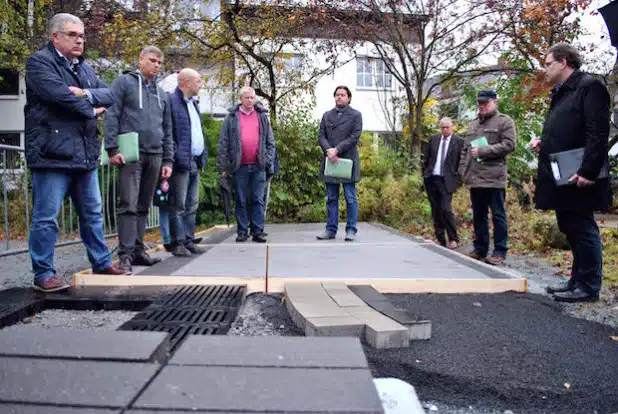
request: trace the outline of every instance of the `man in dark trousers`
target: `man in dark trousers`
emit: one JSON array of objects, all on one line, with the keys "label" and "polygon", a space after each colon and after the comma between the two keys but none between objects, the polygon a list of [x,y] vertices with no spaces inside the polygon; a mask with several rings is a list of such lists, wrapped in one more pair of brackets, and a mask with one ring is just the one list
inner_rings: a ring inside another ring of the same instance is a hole
[{"label": "man in dark trousers", "polygon": [[[432,216],[436,238],[441,245],[453,250],[457,247],[459,240],[457,233],[455,218],[452,212],[452,196],[458,186],[460,178],[458,170],[464,141],[461,137],[453,134],[453,124],[451,118],[445,117],[440,120],[440,126],[441,134],[432,136],[424,146],[423,151],[422,168],[425,186],[432,211]],[[445,230],[448,237],[448,245],[445,235]]]},{"label": "man in dark trousers", "polygon": [[[118,100],[109,110],[104,123],[105,148],[109,155],[110,163],[119,167],[118,187],[120,200],[118,209],[119,267],[128,273],[132,273],[132,265],[151,266],[162,260],[148,255],[144,241],[148,215],[159,176],[169,178],[172,172],[173,153],[171,110],[168,96],[155,81],[163,63],[163,52],[155,46],[148,46],[141,50],[139,58],[139,70],[124,74],[116,78],[112,85],[112,89]],[[124,156],[119,150],[117,139],[118,135],[136,131],[139,138],[139,161],[126,164]]]},{"label": "man in dark trousers", "polygon": [[255,103],[255,92],[253,88],[246,86],[240,90],[240,103],[229,109],[221,128],[218,146],[217,167],[223,178],[229,174],[233,175],[236,203],[235,209],[237,222],[237,242],[246,242],[249,237],[248,232],[249,222],[248,211],[252,212],[250,220],[252,238],[254,242],[263,243],[267,242],[264,232],[264,190],[266,179],[266,171],[272,166],[275,149],[274,137],[266,109]]},{"label": "man in dark trousers", "polygon": [[169,212],[169,222],[171,238],[171,253],[176,256],[186,257],[191,255],[205,252],[193,242],[196,222],[196,216],[199,198],[199,171],[205,164],[207,155],[198,104],[193,98],[199,94],[202,84],[200,74],[193,69],[185,68],[178,73],[178,87],[170,96],[175,154],[173,172],[170,180],[171,206],[166,207]]},{"label": "man in dark trousers", "polygon": [[53,260],[58,231],[57,217],[66,193],[70,194],[78,215],[80,235],[95,273],[117,275],[125,273],[112,264],[111,256],[104,237],[101,194],[99,187],[97,163],[100,151],[100,144],[97,135],[97,117],[114,103],[114,94],[97,76],[92,68],[84,60],[83,55],[85,36],[83,23],[78,17],[64,12],[53,16],[49,23],[50,40],[48,44],[29,58],[26,64],[25,146],[27,163],[32,175],[33,212],[29,238],[29,248],[34,274],[34,289],[45,292],[60,291],[71,287],[56,277]]},{"label": "man in dark trousers", "polygon": [[337,86],[334,93],[336,107],[324,114],[321,121],[319,133],[319,143],[326,157],[333,163],[337,163],[339,158],[349,159],[353,161],[352,175],[350,179],[328,177],[324,175],[325,159],[323,159],[320,174],[320,179],[325,182],[327,193],[327,216],[326,231],[316,236],[320,240],[334,239],[338,229],[338,219],[339,185],[342,184],[347,205],[347,220],[345,241],[354,241],[357,233],[358,201],[356,195],[356,183],[360,178],[360,161],[357,146],[362,130],[362,116],[360,112],[350,107],[352,95],[348,87],[344,86]]},{"label": "man in dark trousers", "polygon": [[[602,278],[602,245],[599,230],[593,214],[594,210],[606,210],[609,206],[609,178],[597,179],[602,168],[608,161],[608,143],[610,116],[610,99],[608,91],[601,81],[579,70],[582,60],[577,50],[569,43],[558,43],[548,50],[544,64],[547,81],[556,87],[552,91],[550,108],[547,114],[541,138],[532,140],[528,145],[539,154],[538,171],[535,195],[536,208],[544,210],[555,210],[558,227],[567,237],[573,256],[571,276],[568,282],[561,285],[547,288],[547,292],[554,295],[555,300],[569,302],[598,301]],[[549,158],[550,154],[585,147],[581,168],[570,179],[571,185],[560,186],[556,185]]]},{"label": "man in dark trousers", "polygon": [[[497,110],[497,94],[493,89],[479,91],[477,95],[478,115],[469,125],[464,147],[460,164],[460,173],[464,182],[469,188],[473,214],[474,233],[473,250],[467,256],[495,265],[502,264],[505,260],[508,248],[508,223],[505,205],[505,200],[507,181],[507,156],[514,151],[516,143],[516,135],[515,124],[511,118]],[[488,257],[490,242],[488,211],[491,210],[493,226],[494,249],[492,255]]]}]

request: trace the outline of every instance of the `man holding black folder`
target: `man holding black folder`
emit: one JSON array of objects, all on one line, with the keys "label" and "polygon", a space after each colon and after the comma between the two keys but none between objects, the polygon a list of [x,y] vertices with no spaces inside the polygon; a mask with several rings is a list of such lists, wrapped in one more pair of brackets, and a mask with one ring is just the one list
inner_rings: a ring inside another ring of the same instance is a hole
[{"label": "man holding black folder", "polygon": [[[568,282],[558,286],[548,287],[547,291],[558,301],[571,302],[598,301],[602,279],[602,245],[599,230],[592,213],[596,210],[606,210],[609,206],[609,180],[603,172],[608,162],[608,142],[610,119],[610,99],[608,91],[601,81],[579,70],[582,60],[577,50],[569,43],[558,43],[550,48],[543,65],[548,82],[555,86],[552,92],[550,108],[547,114],[541,138],[532,140],[529,145],[539,156],[535,200],[536,208],[544,210],[555,210],[558,227],[567,237],[573,256],[571,276]],[[583,148],[583,156],[580,166],[572,173],[567,171],[567,164],[572,164],[569,155],[579,151],[564,152]]]},{"label": "man holding black folder", "polygon": [[[144,239],[149,209],[160,174],[162,178],[169,178],[172,172],[173,154],[171,109],[168,95],[155,83],[163,61],[163,54],[160,49],[154,46],[147,46],[141,52],[139,58],[139,70],[124,74],[116,78],[111,87],[117,99],[116,103],[109,109],[104,125],[105,148],[108,153],[110,163],[119,167],[119,180],[118,185],[120,200],[118,210],[118,227],[120,268],[127,272],[132,272],[132,265],[151,266],[162,260],[147,255]],[[120,136],[126,136],[137,133],[139,147],[133,149],[130,154],[121,152]],[[129,162],[129,155],[134,156],[137,149],[139,153],[134,161]]]},{"label": "man holding black folder", "polygon": [[334,95],[336,107],[324,114],[321,121],[319,133],[319,143],[325,154],[321,169],[320,178],[326,183],[327,197],[327,220],[325,232],[318,235],[316,239],[323,240],[334,239],[338,229],[338,217],[339,185],[342,184],[347,205],[347,220],[345,241],[355,241],[357,230],[358,203],[356,195],[356,183],[360,178],[360,161],[357,146],[362,130],[362,114],[349,106],[352,95],[348,87],[339,85],[335,90]]}]

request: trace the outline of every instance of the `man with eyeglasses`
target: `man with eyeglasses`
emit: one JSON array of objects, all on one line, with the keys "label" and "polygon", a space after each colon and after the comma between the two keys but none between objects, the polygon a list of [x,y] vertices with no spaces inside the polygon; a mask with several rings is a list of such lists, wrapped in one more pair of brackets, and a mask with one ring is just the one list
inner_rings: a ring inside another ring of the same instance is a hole
[{"label": "man with eyeglasses", "polygon": [[[505,260],[508,248],[508,224],[505,206],[505,191],[507,183],[507,156],[515,150],[516,134],[514,121],[508,116],[497,111],[497,94],[493,89],[479,91],[477,95],[478,117],[469,124],[464,148],[460,165],[460,174],[465,184],[469,187],[472,206],[474,231],[473,251],[468,254],[469,257],[495,265],[502,264]],[[490,209],[493,223],[494,248],[492,255],[488,257],[490,242],[488,215]]]},{"label": "man with eyeglasses", "polygon": [[[543,210],[555,210],[558,227],[567,237],[573,256],[571,278],[561,285],[547,287],[547,292],[554,295],[554,300],[568,302],[598,301],[602,280],[602,244],[598,227],[593,214],[594,210],[608,210],[610,198],[609,178],[598,178],[602,167],[608,163],[608,142],[610,119],[610,97],[606,87],[601,81],[579,70],[583,62],[576,48],[567,43],[559,43],[549,48],[544,64],[546,79],[553,87],[550,106],[540,139],[534,139],[528,144],[539,156],[535,197],[536,208]],[[570,185],[557,186],[550,161],[550,154],[584,148],[583,159],[578,171],[569,178]]]},{"label": "man with eyeglasses", "polygon": [[[162,261],[147,254],[144,238],[149,210],[159,177],[166,179],[171,176],[174,159],[172,135],[172,121],[169,97],[156,82],[163,60],[163,52],[155,46],[146,46],[139,55],[139,70],[121,75],[114,80],[112,89],[117,98],[116,102],[109,110],[104,123],[105,150],[108,152],[110,163],[119,167],[119,178],[118,185],[120,200],[118,209],[119,267],[128,273],[132,273],[132,265],[151,266]],[[139,158],[136,162],[126,163],[124,155],[119,149],[117,139],[118,135],[136,131],[139,142]]]},{"label": "man with eyeglasses", "polygon": [[34,289],[45,292],[52,292],[66,289],[70,286],[58,278],[53,265],[54,250],[58,232],[57,216],[67,192],[70,196],[78,214],[80,235],[95,273],[117,275],[125,273],[112,264],[111,255],[104,238],[101,195],[99,187],[97,164],[100,148],[97,132],[97,117],[114,103],[114,95],[84,60],[84,25],[79,18],[70,14],[61,13],[53,16],[49,23],[50,41],[47,46],[32,55],[26,63],[25,145],[27,165],[32,174],[33,215],[29,239],[29,246],[34,274]]}]

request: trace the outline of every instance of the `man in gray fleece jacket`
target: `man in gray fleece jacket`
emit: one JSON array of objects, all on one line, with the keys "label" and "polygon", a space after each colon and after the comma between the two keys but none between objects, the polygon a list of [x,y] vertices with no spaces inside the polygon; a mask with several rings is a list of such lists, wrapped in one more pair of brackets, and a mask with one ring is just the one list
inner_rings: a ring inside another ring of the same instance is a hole
[{"label": "man in gray fleece jacket", "polygon": [[[160,174],[163,179],[171,177],[173,158],[172,124],[169,97],[155,82],[163,60],[163,53],[156,46],[147,46],[141,52],[139,58],[139,71],[127,73],[116,78],[111,87],[117,99],[115,104],[108,110],[104,125],[105,148],[109,155],[111,164],[119,166],[119,187],[120,204],[118,210],[118,226],[120,267],[123,271],[132,272],[132,265],[152,266],[161,260],[152,258],[145,252],[144,237],[149,209]],[[124,155],[118,151],[117,136],[129,132],[137,132],[139,137],[139,146],[140,156],[137,162],[125,163]]]}]

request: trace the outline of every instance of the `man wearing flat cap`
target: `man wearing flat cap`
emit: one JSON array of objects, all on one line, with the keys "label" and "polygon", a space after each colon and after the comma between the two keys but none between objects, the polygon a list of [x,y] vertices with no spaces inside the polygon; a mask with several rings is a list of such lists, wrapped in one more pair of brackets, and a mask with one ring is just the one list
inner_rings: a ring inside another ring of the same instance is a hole
[{"label": "man wearing flat cap", "polygon": [[[479,91],[477,96],[478,110],[478,117],[469,124],[464,147],[460,164],[460,174],[465,184],[469,187],[473,213],[474,234],[473,251],[468,254],[472,258],[496,265],[504,263],[508,248],[508,225],[505,207],[505,192],[507,181],[507,156],[515,150],[516,136],[515,126],[512,118],[497,111],[497,95],[494,90],[489,89]],[[490,241],[488,214],[491,209],[494,232],[494,249],[492,255],[488,257]]]}]

